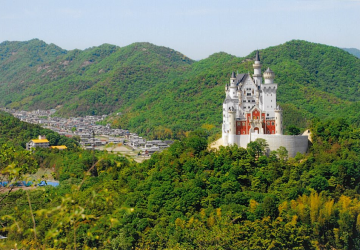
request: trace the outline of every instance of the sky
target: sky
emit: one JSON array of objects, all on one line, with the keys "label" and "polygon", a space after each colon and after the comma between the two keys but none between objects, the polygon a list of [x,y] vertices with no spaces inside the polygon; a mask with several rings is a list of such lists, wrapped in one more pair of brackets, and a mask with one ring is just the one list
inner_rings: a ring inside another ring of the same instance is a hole
[{"label": "sky", "polygon": [[199,60],[221,51],[241,57],[247,55],[255,50],[278,45],[294,39],[298,39],[345,48],[360,48],[360,0],[60,0],[0,0],[0,41],[25,41],[35,38],[57,45],[66,50],[83,49],[107,43],[122,47],[137,42],[148,42],[174,49],[195,60]]}]

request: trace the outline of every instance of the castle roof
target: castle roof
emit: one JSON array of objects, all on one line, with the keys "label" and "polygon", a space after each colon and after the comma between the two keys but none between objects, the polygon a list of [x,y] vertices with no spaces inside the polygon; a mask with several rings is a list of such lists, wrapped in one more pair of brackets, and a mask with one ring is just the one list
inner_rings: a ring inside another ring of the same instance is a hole
[{"label": "castle roof", "polygon": [[257,50],[256,54],[255,61],[260,61],[259,51]]},{"label": "castle roof", "polygon": [[228,94],[227,94],[225,99],[224,102],[224,103],[228,103],[232,101],[230,100],[232,100]]},{"label": "castle roof", "polygon": [[236,81],[234,81],[238,84],[237,85],[245,79],[245,76],[248,74],[237,74],[236,79]]},{"label": "castle roof", "polygon": [[265,72],[273,73],[273,71],[268,67],[266,71]]},{"label": "castle roof", "polygon": [[235,76],[235,72],[233,70],[231,77],[232,78],[237,78]]}]

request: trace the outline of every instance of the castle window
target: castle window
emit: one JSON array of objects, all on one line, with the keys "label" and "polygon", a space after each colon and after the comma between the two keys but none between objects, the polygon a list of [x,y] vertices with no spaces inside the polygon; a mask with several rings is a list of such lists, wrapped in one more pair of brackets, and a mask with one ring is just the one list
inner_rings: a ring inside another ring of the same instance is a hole
[{"label": "castle window", "polygon": [[245,134],[245,131],[243,131],[243,134]]},{"label": "castle window", "polygon": [[270,123],[273,125],[274,125],[274,122]]},{"label": "castle window", "polygon": [[250,100],[247,101],[250,102]]},{"label": "castle window", "polygon": [[269,114],[266,115],[269,116]]},{"label": "castle window", "polygon": [[242,122],[242,125],[245,126],[245,122]]},{"label": "castle window", "polygon": [[246,102],[246,100],[243,100],[243,102]]},{"label": "castle window", "polygon": [[270,134],[270,131],[268,129],[267,134]]},{"label": "castle window", "polygon": [[274,130],[272,132],[274,135]]},{"label": "castle window", "polygon": [[247,96],[251,96],[251,93],[247,93]]},{"label": "castle window", "polygon": [[237,122],[237,126],[240,126],[240,122]]},{"label": "castle window", "polygon": [[240,131],[238,131],[238,135],[240,135]]},{"label": "castle window", "polygon": [[268,127],[270,124],[269,120],[267,123]]},{"label": "castle window", "polygon": [[252,100],[252,102],[255,102],[255,100]]}]

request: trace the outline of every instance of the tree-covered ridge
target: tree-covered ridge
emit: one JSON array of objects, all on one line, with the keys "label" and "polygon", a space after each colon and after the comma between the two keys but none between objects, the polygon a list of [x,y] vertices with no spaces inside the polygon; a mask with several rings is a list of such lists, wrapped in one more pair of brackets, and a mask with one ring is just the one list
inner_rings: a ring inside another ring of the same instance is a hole
[{"label": "tree-covered ridge", "polygon": [[[146,43],[136,43],[123,48],[107,44],[83,50],[64,51],[56,57],[41,58],[41,65],[38,58],[43,53],[37,48],[46,43],[36,40],[28,41],[12,47],[12,42],[3,43],[4,49],[8,51],[10,58],[6,61],[1,62],[3,66],[0,72],[0,90],[1,104],[16,108],[31,109],[56,107],[63,106],[62,114],[73,115],[109,113],[125,103],[137,98],[139,94],[166,78],[176,69],[180,72],[191,64],[192,60],[173,50]],[[19,69],[26,68],[9,76],[8,69],[8,64],[20,51],[35,51],[34,54],[27,55],[32,61],[25,60],[16,61],[16,65],[19,65]]]},{"label": "tree-covered ridge", "polygon": [[[2,249],[12,248],[14,242],[28,249],[50,248],[61,249],[89,248],[108,249],[358,249],[360,245],[360,205],[359,201],[360,179],[360,145],[359,128],[343,119],[328,121],[312,120],[310,128],[312,132],[313,144],[308,155],[298,154],[295,158],[287,159],[286,151],[282,148],[266,157],[261,150],[255,153],[254,148],[223,147],[215,151],[207,149],[207,134],[203,131],[193,132],[181,141],[177,141],[167,150],[155,155],[149,160],[139,164],[106,152],[97,152],[93,157],[91,152],[76,149],[66,151],[36,150],[34,156],[40,165],[56,168],[56,173],[62,184],[57,188],[49,187],[32,191],[29,196],[23,191],[12,193],[0,206],[2,233],[9,237]],[[29,209],[28,199],[32,204],[33,213]],[[95,162],[96,171],[91,171]],[[35,223],[30,215],[34,215]]]},{"label": "tree-covered ridge", "polygon": [[23,122],[9,114],[2,111],[0,111],[0,144],[6,144],[18,147],[26,148],[26,143],[33,139],[37,139],[39,135],[45,135],[48,140],[50,146],[61,145],[65,145],[69,148],[73,148],[78,146],[78,142],[74,139],[59,135],[59,134],[48,129],[43,128],[38,125]]},{"label": "tree-covered ridge", "polygon": [[341,48],[344,50],[357,57],[358,58],[360,58],[360,50],[355,48]]},{"label": "tree-covered ridge", "polygon": [[[285,128],[290,125],[297,125],[304,129],[308,126],[307,121],[315,117],[325,118],[346,116],[354,122],[358,122],[358,112],[351,108],[359,102],[360,64],[359,60],[338,48],[296,40],[277,46],[268,48],[260,51],[263,69],[270,67],[276,74],[275,82],[279,83],[278,90],[278,101],[284,109],[284,122]],[[253,72],[253,62],[255,52],[244,58],[239,58],[223,53],[217,53],[206,59],[193,63],[190,72],[184,74],[182,79],[151,89],[144,93],[142,98],[120,109],[124,115],[114,120],[113,125],[136,129],[139,133],[156,137],[167,128],[167,133],[163,132],[165,137],[170,131],[173,136],[177,137],[185,131],[192,130],[207,124],[211,124],[219,130],[222,121],[221,108],[224,97],[224,85],[228,82],[231,71],[246,72]],[[350,110],[344,114],[343,110]]]},{"label": "tree-covered ridge", "polygon": [[[199,61],[194,61],[173,50],[146,43],[136,43],[122,48],[108,44],[83,50],[65,51],[37,40],[19,43],[6,42],[0,45],[5,59],[0,62],[0,105],[22,109],[36,109],[59,108],[58,114],[65,116],[93,114],[107,114],[111,112],[121,113],[121,116],[113,116],[111,120],[114,126],[119,126],[152,138],[182,138],[186,132],[204,126],[212,129],[212,133],[219,133],[221,121],[221,107],[224,96],[224,86],[229,80],[230,73],[235,70],[240,73],[253,72],[252,64],[255,52],[244,58],[240,58],[221,52]],[[276,74],[275,82],[279,83],[278,90],[278,102],[284,109],[284,127],[295,125],[305,129],[309,120],[315,117],[323,118],[347,116],[352,122],[359,123],[358,117],[360,72],[360,60],[339,48],[303,41],[295,40],[280,45],[261,50],[260,55],[264,70],[269,66]],[[24,56],[26,51],[32,51],[30,55]]]}]

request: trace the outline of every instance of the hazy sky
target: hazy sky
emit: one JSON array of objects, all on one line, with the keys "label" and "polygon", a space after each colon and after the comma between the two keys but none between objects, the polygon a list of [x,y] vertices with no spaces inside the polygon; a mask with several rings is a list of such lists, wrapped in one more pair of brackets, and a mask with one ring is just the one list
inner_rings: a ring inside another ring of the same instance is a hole
[{"label": "hazy sky", "polygon": [[293,39],[299,39],[341,47],[353,48],[360,48],[360,0],[203,0],[70,0],[0,0],[0,42],[7,40],[12,41],[22,41],[38,38],[48,43],[53,43],[65,49],[82,49],[107,43],[123,46],[136,42],[148,42],[172,48],[193,59],[203,59],[216,52],[223,51],[238,56],[245,56],[255,49],[260,49],[280,44]]}]

